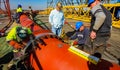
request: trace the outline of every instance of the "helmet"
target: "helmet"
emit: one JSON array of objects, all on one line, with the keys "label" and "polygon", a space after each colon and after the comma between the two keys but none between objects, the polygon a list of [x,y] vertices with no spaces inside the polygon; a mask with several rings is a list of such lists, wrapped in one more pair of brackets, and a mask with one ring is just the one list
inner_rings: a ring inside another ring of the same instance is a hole
[{"label": "helmet", "polygon": [[88,0],[88,6],[91,6],[89,5],[95,1],[96,0]]},{"label": "helmet", "polygon": [[83,24],[82,22],[76,22],[76,26],[75,24],[76,28],[77,31]]},{"label": "helmet", "polygon": [[26,28],[22,27],[18,27],[17,29],[17,33],[18,37],[20,37],[22,39],[26,39],[27,37],[27,32]]},{"label": "helmet", "polygon": [[22,5],[20,4],[18,4],[18,7],[22,7]]}]

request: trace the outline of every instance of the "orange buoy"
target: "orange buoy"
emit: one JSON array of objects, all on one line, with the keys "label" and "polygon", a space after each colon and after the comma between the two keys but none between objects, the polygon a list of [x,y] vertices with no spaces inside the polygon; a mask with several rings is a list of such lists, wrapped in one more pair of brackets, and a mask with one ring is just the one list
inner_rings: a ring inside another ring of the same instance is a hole
[{"label": "orange buoy", "polygon": [[35,34],[35,38],[34,42],[37,44],[35,44],[31,42],[32,43],[32,47],[35,47],[30,54],[29,59],[28,61],[30,62],[29,65],[32,66],[33,70],[120,70],[120,66],[116,64],[112,63],[102,59],[101,60],[97,65],[95,65],[91,63],[79,56],[74,53],[73,53],[68,50],[70,47],[71,46],[63,42],[60,38],[56,36],[52,33],[50,32],[52,31],[46,30],[44,29],[39,26],[38,26],[30,19],[25,15],[24,14],[20,16],[20,21],[22,26],[28,27],[32,25],[33,27],[33,31],[32,29],[34,36]]},{"label": "orange buoy", "polygon": [[69,51],[68,50],[70,46],[70,45],[64,43],[56,37],[51,37],[51,39],[49,35],[47,38],[47,34],[45,38],[44,35],[42,39],[45,44],[46,45],[39,43],[38,43],[39,45],[37,46],[39,47],[34,50],[34,53],[31,54],[30,59],[30,63],[33,63],[31,64],[35,70],[119,70],[120,68],[120,66],[116,64],[108,62],[108,61],[102,59],[97,65],[95,65],[91,63],[77,55]]}]

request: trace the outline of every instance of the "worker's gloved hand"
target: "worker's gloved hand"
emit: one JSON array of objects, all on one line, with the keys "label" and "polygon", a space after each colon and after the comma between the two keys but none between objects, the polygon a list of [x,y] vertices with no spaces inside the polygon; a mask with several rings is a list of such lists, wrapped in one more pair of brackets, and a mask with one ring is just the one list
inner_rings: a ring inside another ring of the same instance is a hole
[{"label": "worker's gloved hand", "polygon": [[78,43],[78,41],[74,41],[73,44],[73,45],[77,45]]}]

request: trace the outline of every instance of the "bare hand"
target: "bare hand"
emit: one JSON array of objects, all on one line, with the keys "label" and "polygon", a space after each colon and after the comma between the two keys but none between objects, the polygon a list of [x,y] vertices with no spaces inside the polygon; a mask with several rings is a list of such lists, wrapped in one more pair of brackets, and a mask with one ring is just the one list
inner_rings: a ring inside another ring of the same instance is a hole
[{"label": "bare hand", "polygon": [[90,38],[93,39],[97,38],[96,37],[96,32],[92,31],[90,34]]}]

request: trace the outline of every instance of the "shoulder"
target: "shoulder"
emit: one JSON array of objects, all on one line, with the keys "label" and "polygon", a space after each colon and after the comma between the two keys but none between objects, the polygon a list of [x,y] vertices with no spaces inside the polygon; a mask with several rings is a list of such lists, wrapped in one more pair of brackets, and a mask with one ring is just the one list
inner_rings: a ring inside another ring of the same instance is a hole
[{"label": "shoulder", "polygon": [[14,27],[14,29],[13,27],[7,35],[6,38],[7,41],[14,38],[16,34],[16,28],[18,27]]},{"label": "shoulder", "polygon": [[32,34],[32,33],[31,29],[27,28],[27,30],[28,34]]},{"label": "shoulder", "polygon": [[17,31],[15,30],[19,27],[17,26],[15,27],[14,27],[10,30],[13,31]]},{"label": "shoulder", "polygon": [[52,12],[56,12],[56,9],[53,9],[51,12],[54,13]]},{"label": "shoulder", "polygon": [[91,9],[92,14],[95,14],[97,12],[103,12],[102,8],[101,7],[102,4],[99,4],[95,6]]},{"label": "shoulder", "polygon": [[84,29],[84,33],[85,32],[89,33],[89,29],[85,27]]},{"label": "shoulder", "polygon": [[54,14],[56,11],[54,8],[50,13],[50,14]]}]

